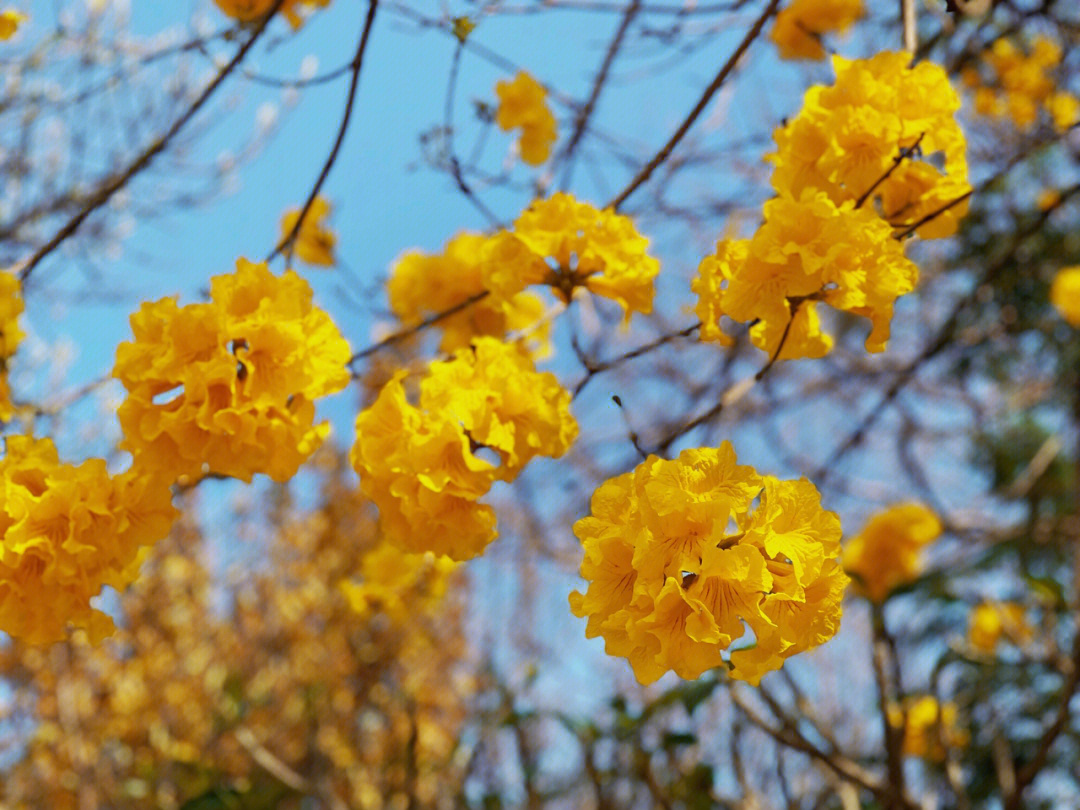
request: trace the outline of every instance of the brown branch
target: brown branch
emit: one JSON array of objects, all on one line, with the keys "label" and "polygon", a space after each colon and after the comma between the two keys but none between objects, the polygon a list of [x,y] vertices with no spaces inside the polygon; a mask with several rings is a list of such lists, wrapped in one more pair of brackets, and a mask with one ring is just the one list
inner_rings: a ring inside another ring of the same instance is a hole
[{"label": "brown branch", "polygon": [[734,51],[708,86],[697,103],[666,143],[617,196],[607,204],[616,211],[634,191],[647,181],[655,169],[665,162],[675,148],[700,116],[734,69],[739,60],[760,33],[768,19],[772,16],[781,0],[770,0],[765,8]]},{"label": "brown branch", "polygon": [[286,263],[291,264],[293,248],[297,236],[312,206],[336,161],[347,132],[354,108],[364,56],[376,14],[379,0],[369,0],[368,6],[362,31],[355,55],[351,64],[351,75],[346,104],[334,143],[296,221],[288,234],[280,241],[266,258],[267,262],[282,252],[287,250]]},{"label": "brown branch", "polygon": [[261,36],[280,7],[284,4],[285,0],[275,0],[274,5],[256,26],[248,38],[229,62],[225,64],[183,114],[177,118],[165,133],[154,141],[123,171],[101,186],[87,201],[79,211],[26,261],[19,273],[19,281],[25,282],[39,263],[76,232],[89,215],[105,204],[134,177],[149,166],[205,104],[242,61]]},{"label": "brown branch", "polygon": [[753,710],[741,695],[738,687],[734,687],[729,691],[733,701],[751,723],[781,745],[802,753],[824,765],[839,777],[881,798],[885,798],[889,793],[874,776],[857,763],[841,754],[823,752],[796,729],[789,727],[775,728]]},{"label": "brown branch", "polygon": [[625,12],[618,28],[605,54],[604,58],[592,84],[591,92],[585,104],[575,116],[573,129],[558,159],[566,162],[560,184],[561,188],[566,189],[570,184],[573,168],[575,151],[586,130],[590,119],[595,109],[601,92],[606,84],[608,75],[632,22],[641,10],[642,0],[632,0]]},{"label": "brown branch", "polygon": [[485,290],[470,297],[447,309],[432,315],[415,325],[406,329],[396,332],[357,352],[350,359],[348,365],[352,366],[358,361],[382,349],[399,342],[466,309],[470,306],[486,298],[491,293]]}]

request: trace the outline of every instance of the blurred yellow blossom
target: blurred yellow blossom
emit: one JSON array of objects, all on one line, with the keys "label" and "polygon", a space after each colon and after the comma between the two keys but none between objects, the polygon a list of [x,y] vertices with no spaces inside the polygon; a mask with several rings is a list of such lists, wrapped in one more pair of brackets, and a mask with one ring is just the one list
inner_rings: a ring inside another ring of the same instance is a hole
[{"label": "blurred yellow blossom", "polygon": [[28,16],[15,9],[7,8],[0,11],[0,40],[6,40],[12,38],[22,24],[29,19]]},{"label": "blurred yellow blossom", "polygon": [[[331,266],[335,264],[334,250],[337,240],[335,234],[324,222],[332,210],[329,203],[323,196],[317,196],[313,201],[297,233],[293,247],[295,254],[302,260],[312,265]],[[301,209],[295,209],[287,212],[280,223],[282,239],[288,238],[301,215]]]},{"label": "blurred yellow blossom", "polygon": [[547,91],[527,72],[520,70],[512,81],[500,81],[496,83],[496,93],[499,99],[496,115],[496,122],[503,131],[518,127],[522,128],[519,145],[522,160],[531,165],[540,165],[548,159],[552,145],[557,138],[556,121],[546,102]]},{"label": "blurred yellow blossom", "polygon": [[936,699],[930,695],[912,696],[905,700],[903,710],[898,706],[890,706],[888,711],[889,721],[896,729],[904,725],[903,754],[938,761],[945,759],[945,747],[960,748],[967,745],[970,738],[968,733],[957,726],[957,707],[949,702],[940,707]]},{"label": "blurred yellow blossom", "polygon": [[1013,602],[1002,603],[984,602],[974,607],[970,613],[968,638],[973,648],[986,653],[993,653],[1002,638],[1015,644],[1024,644],[1034,636],[1034,629],[1027,620],[1025,607],[1021,604]]},{"label": "blurred yellow blossom", "polygon": [[1008,118],[1021,131],[1028,131],[1039,122],[1040,106],[1048,115],[1052,126],[1060,133],[1080,122],[1080,99],[1059,85],[1058,80],[1066,77],[1061,73],[1063,52],[1059,44],[1046,36],[1040,35],[1033,38],[1026,52],[1010,38],[999,38],[981,54],[978,67],[969,68],[965,76],[966,83],[975,90],[974,103],[976,112],[984,116],[1001,119]]},{"label": "blurred yellow blossom", "polygon": [[[276,0],[213,0],[226,15],[243,22],[253,22],[261,20],[274,6]],[[288,20],[291,26],[295,29],[301,26],[304,18],[298,9],[312,9],[316,7],[327,7],[331,0],[285,0],[279,10]]]},{"label": "blurred yellow blossom", "polygon": [[11,271],[1,271],[0,276],[0,422],[6,422],[12,418],[14,411],[8,379],[8,365],[24,335],[17,321],[24,310],[24,303],[21,292],[21,285],[17,276]]},{"label": "blurred yellow blossom", "polygon": [[921,550],[940,535],[942,528],[939,518],[926,506],[916,503],[907,503],[893,506],[872,516],[858,535],[849,540],[844,550],[843,563],[845,570],[854,577],[857,588],[873,601],[883,602],[892,590],[914,580],[922,570]]},{"label": "blurred yellow blossom", "polygon": [[1050,303],[1069,324],[1076,327],[1080,327],[1080,266],[1061,268],[1055,276],[1050,287]]},{"label": "blurred yellow blossom", "polygon": [[863,0],[794,0],[778,12],[770,37],[776,46],[782,59],[804,59],[819,60],[824,58],[825,50],[822,44],[822,35],[833,32],[843,33],[864,14]]}]

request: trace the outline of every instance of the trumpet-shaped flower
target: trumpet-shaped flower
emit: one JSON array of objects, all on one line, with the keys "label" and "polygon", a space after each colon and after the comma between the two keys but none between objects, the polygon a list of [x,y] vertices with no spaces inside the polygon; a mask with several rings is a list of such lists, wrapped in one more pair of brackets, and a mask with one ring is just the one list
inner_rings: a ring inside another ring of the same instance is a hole
[{"label": "trumpet-shaped flower", "polygon": [[138,572],[138,550],[166,536],[177,514],[172,505],[168,481],[162,476],[135,470],[120,475],[110,476],[103,459],[91,459],[77,466],[60,462],[51,440],[9,435],[0,467],[4,496],[0,512],[0,630],[36,645],[63,639],[67,625],[86,628],[94,641],[112,632],[112,621],[107,615],[90,607],[90,601],[106,584],[120,588],[132,581]]},{"label": "trumpet-shaped flower", "polygon": [[403,371],[385,385],[375,402],[357,416],[357,438],[349,458],[361,477],[361,490],[379,508],[383,531],[390,540],[410,552],[433,552],[460,561],[479,555],[496,536],[494,511],[480,500],[496,480],[512,481],[535,456],[561,457],[577,436],[578,425],[569,412],[570,396],[550,373],[537,373],[525,347],[482,336],[457,352],[451,360],[432,363],[420,385],[419,405],[412,405],[405,394]]},{"label": "trumpet-shaped flower", "polygon": [[[587,617],[586,637],[603,636],[607,653],[628,659],[640,683],[649,684],[670,670],[689,680],[728,661],[732,676],[755,683],[767,672],[779,668],[787,657],[824,643],[838,631],[841,610],[840,602],[847,579],[835,559],[839,551],[840,526],[836,515],[821,509],[818,491],[807,480],[782,481],[737,464],[733,448],[727,441],[718,448],[688,449],[673,461],[650,456],[633,471],[603,483],[593,495],[590,514],[573,527],[585,550],[580,574],[590,583],[585,593],[575,592],[569,598],[574,615]],[[749,635],[753,635],[754,644],[732,647]]]},{"label": "trumpet-shaped flower", "polygon": [[844,549],[843,562],[845,570],[854,577],[858,588],[872,601],[883,602],[894,589],[914,580],[922,570],[921,550],[940,535],[942,527],[936,515],[924,505],[914,503],[896,505],[871,517],[858,535],[851,539]]},{"label": "trumpet-shaped flower", "polygon": [[288,480],[328,434],[328,424],[314,425],[314,400],[342,389],[348,382],[349,347],[327,314],[313,306],[311,288],[291,270],[279,277],[270,273],[265,264],[253,264],[241,259],[234,274],[215,276],[211,282],[211,302],[179,307],[172,298],[144,304],[131,318],[135,341],[119,345],[113,375],[121,380],[129,394],[117,413],[125,436],[121,446],[131,452],[140,465],[176,476],[225,475],[247,480],[260,471],[279,481]]},{"label": "trumpet-shaped flower", "polygon": [[495,117],[496,123],[504,131],[516,128],[521,128],[519,147],[522,160],[533,166],[542,164],[548,159],[552,145],[557,138],[556,121],[546,102],[547,91],[530,74],[520,70],[512,81],[498,81],[495,88],[499,101]]}]

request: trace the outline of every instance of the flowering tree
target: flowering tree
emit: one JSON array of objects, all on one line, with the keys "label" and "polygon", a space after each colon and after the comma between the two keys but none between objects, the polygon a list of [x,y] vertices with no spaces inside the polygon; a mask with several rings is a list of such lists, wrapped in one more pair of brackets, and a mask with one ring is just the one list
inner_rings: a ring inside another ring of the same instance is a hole
[{"label": "flowering tree", "polygon": [[[522,0],[433,4],[387,0],[217,0],[197,5],[187,28],[159,30],[115,1],[0,8],[0,46],[9,74],[0,108],[5,189],[0,212],[3,458],[0,559],[0,808],[541,807],[1059,807],[1076,801],[1080,676],[1080,269],[1080,47],[1076,4],[1039,2]],[[190,255],[214,254],[215,269],[195,271],[189,291],[116,273],[151,216],[186,226],[198,203],[245,240],[244,256],[223,255],[210,237],[188,236]],[[330,138],[308,181],[286,192],[271,158],[277,113],[259,106],[253,135],[230,123],[266,88],[299,105],[329,87],[342,94],[333,120],[313,116],[291,151]],[[379,200],[393,192],[342,168],[365,163],[357,134],[396,142],[418,135],[417,161],[437,192],[418,228]],[[129,328],[85,381],[39,374],[55,355],[38,319],[59,320],[81,344],[101,339],[84,312],[96,299]],[[253,228],[228,200],[269,161],[275,219]],[[415,81],[435,52],[439,69],[407,102],[434,125],[396,131],[393,80]],[[372,268],[353,232],[392,233],[402,219],[427,250],[394,243],[387,268]],[[324,72],[309,52],[291,79],[279,77],[311,42],[349,54]],[[224,138],[241,145],[207,160]]]}]

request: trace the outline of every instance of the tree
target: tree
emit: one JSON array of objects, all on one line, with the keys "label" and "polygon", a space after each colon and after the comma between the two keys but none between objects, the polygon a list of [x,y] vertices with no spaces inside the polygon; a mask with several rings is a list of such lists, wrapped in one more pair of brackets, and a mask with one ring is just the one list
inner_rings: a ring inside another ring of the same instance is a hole
[{"label": "tree", "polygon": [[[881,807],[1058,807],[1077,795],[1075,695],[1080,685],[1080,439],[1080,348],[1075,285],[1080,188],[1080,18],[1070,2],[885,3],[832,0],[701,2],[522,0],[448,3],[217,0],[196,5],[184,31],[177,11],[92,2],[3,11],[3,206],[5,430],[0,672],[0,807]],[[52,316],[87,352],[74,371],[44,385]],[[296,111],[279,121],[277,97]]]}]

